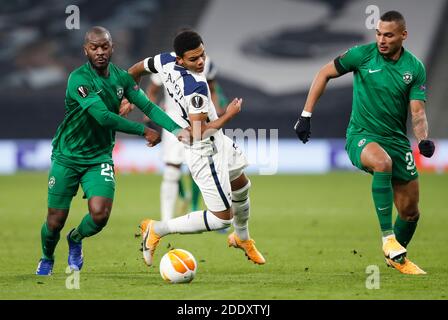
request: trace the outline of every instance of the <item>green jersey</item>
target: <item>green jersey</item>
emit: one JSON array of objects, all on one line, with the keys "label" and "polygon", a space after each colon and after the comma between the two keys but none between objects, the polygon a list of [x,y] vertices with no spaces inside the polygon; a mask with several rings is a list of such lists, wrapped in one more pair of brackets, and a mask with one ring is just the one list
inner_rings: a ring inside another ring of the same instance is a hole
[{"label": "green jersey", "polygon": [[349,72],[354,72],[353,91],[353,100],[351,116],[347,131],[347,137],[354,134],[362,134],[397,142],[404,142],[409,145],[406,133],[406,124],[410,100],[426,100],[426,73],[423,63],[411,53],[403,48],[400,58],[396,61],[390,60],[381,55],[375,42],[365,45],[355,46],[339,57],[335,59],[335,65],[340,75]]},{"label": "green jersey", "polygon": [[87,63],[72,72],[68,79],[65,101],[65,118],[58,128],[52,143],[53,147],[52,159],[66,165],[91,165],[101,163],[112,163],[112,152],[115,142],[115,132],[119,131],[131,134],[144,135],[144,125],[118,116],[119,107],[122,99],[124,97],[141,109],[145,114],[167,130],[172,132],[180,128],[166,114],[150,101],[127,72],[111,63],[109,65],[109,75],[105,77],[98,74],[88,61]]}]

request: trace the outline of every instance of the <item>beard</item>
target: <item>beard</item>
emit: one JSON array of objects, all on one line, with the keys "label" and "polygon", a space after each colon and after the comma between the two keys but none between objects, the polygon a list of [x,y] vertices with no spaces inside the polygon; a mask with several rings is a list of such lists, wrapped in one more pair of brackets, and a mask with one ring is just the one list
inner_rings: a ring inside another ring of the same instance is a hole
[{"label": "beard", "polygon": [[104,62],[99,62],[97,61],[93,58],[89,56],[89,61],[94,68],[100,71],[103,71],[107,69],[110,62],[111,56],[107,57],[108,58],[104,57]]}]

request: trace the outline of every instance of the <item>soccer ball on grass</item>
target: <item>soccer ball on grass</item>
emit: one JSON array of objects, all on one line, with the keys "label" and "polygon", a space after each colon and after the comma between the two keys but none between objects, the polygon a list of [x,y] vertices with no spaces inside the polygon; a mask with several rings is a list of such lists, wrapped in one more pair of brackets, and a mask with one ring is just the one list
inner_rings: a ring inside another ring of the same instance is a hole
[{"label": "soccer ball on grass", "polygon": [[197,263],[193,255],[189,252],[185,250],[181,249],[173,249],[166,253],[162,258],[160,262],[160,274],[164,280],[170,283],[187,283],[192,281],[195,276],[197,269]]}]

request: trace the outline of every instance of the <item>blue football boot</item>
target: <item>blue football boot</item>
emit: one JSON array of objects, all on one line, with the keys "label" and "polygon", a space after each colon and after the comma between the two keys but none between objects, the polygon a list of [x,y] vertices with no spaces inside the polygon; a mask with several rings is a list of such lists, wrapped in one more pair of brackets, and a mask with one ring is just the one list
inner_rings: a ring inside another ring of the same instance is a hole
[{"label": "blue football boot", "polygon": [[83,261],[82,242],[78,243],[73,241],[70,237],[72,233],[75,229],[73,229],[68,233],[67,238],[69,249],[68,260],[68,264],[71,269],[75,271],[80,271],[83,265]]},{"label": "blue football boot", "polygon": [[36,275],[47,276],[53,275],[52,274],[54,264],[54,260],[44,259],[46,258],[41,258],[37,267],[36,271]]}]

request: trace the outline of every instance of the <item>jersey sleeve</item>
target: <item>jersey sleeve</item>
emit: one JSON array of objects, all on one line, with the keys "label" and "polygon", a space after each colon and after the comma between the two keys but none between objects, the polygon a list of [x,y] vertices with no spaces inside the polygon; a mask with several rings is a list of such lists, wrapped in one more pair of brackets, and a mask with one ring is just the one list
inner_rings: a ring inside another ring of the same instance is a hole
[{"label": "jersey sleeve", "polygon": [[[175,56],[171,53],[162,53],[157,55],[152,58],[152,62],[151,63],[149,59],[147,63],[145,58],[145,68],[148,71],[155,73],[159,73],[163,72],[163,70],[164,66],[176,60]],[[153,70],[150,70],[152,66]]]},{"label": "jersey sleeve", "polygon": [[124,94],[127,99],[132,103],[136,105],[141,111],[158,125],[170,132],[175,134],[181,129],[179,125],[175,122],[157,105],[150,101],[146,95],[136,83],[132,77],[132,76],[127,73],[122,74],[122,79],[124,87]]},{"label": "jersey sleeve", "polygon": [[417,75],[414,81],[410,90],[409,96],[409,100],[421,100],[426,101],[426,73],[424,65],[420,62]]},{"label": "jersey sleeve", "polygon": [[363,51],[362,46],[356,46],[347,50],[346,52],[334,59],[335,66],[337,70],[341,75],[350,72],[356,71],[362,63],[365,56]]},{"label": "jersey sleeve", "polygon": [[71,98],[78,102],[81,107],[85,110],[94,103],[102,101],[100,97],[97,93],[92,86],[90,81],[86,77],[82,75],[72,73],[69,77],[67,87],[67,95]]},{"label": "jersey sleeve", "polygon": [[190,114],[208,113],[209,109],[209,105],[208,88],[206,83],[201,81],[202,82],[196,82],[190,93],[185,95],[185,99],[188,112]]}]

